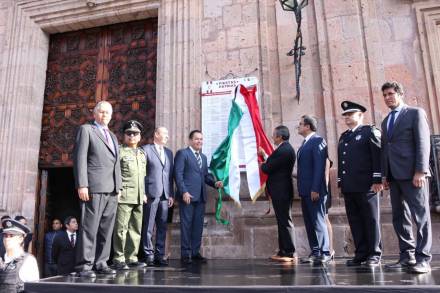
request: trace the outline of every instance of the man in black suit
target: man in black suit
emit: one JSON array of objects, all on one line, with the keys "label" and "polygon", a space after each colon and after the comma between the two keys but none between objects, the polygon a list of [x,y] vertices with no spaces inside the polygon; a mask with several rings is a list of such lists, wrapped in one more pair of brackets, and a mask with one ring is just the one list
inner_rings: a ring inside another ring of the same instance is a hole
[{"label": "man in black suit", "polygon": [[179,150],[176,154],[174,165],[174,174],[177,187],[177,197],[179,200],[179,206],[181,226],[181,259],[184,264],[190,264],[193,260],[203,262],[207,261],[200,253],[201,242],[202,238],[204,217],[206,198],[206,190],[205,183],[212,187],[219,188],[224,187],[221,181],[214,182],[213,176],[208,173],[207,159],[205,155],[201,153],[203,142],[203,136],[201,130],[192,130],[189,136],[189,147]]},{"label": "man in black suit", "polygon": [[[429,202],[428,178],[430,174],[429,167],[430,145],[430,132],[426,114],[423,109],[406,105],[403,100],[403,86],[399,83],[394,81],[383,84],[382,90],[385,103],[391,111],[382,123],[382,169],[385,179],[385,186],[389,185],[393,217],[393,225],[399,241],[400,257],[397,263],[387,266],[388,269],[399,270],[406,269],[414,273],[426,273],[430,271],[432,232]],[[411,218],[416,223],[417,241],[414,240]]]},{"label": "man in black suit", "polygon": [[53,241],[52,248],[52,258],[57,266],[57,273],[61,275],[66,275],[74,271],[75,263],[75,248],[77,240],[77,236],[78,224],[76,218],[72,217],[67,217],[64,222],[64,225],[66,229],[65,231],[61,231],[57,233]]},{"label": "man in black suit", "polygon": [[77,260],[76,269],[82,277],[96,277],[93,268],[100,274],[116,274],[116,272],[108,267],[107,262],[110,255],[111,241],[115,220],[119,194],[122,188],[122,183],[118,143],[116,137],[108,128],[112,113],[112,105],[105,101],[101,101],[94,108],[95,122],[83,125],[79,128],[76,138],[73,156],[75,183],[80,200],[81,216],[76,256]]},{"label": "man in black suit", "polygon": [[286,262],[292,262],[296,263],[296,258],[294,240],[294,228],[291,216],[291,209],[293,201],[293,190],[292,173],[296,158],[295,151],[288,141],[290,137],[289,129],[285,126],[281,125],[274,129],[272,137],[276,148],[272,154],[268,157],[262,148],[258,149],[258,154],[262,156],[266,159],[260,166],[261,170],[268,175],[266,186],[268,192],[271,198],[277,220],[278,230],[278,240],[279,250],[277,254],[271,257],[272,260]]}]

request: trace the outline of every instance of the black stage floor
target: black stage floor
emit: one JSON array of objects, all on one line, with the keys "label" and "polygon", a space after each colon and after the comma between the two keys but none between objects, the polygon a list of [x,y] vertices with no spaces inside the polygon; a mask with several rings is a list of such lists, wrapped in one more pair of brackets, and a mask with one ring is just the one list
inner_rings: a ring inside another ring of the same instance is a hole
[{"label": "black stage floor", "polygon": [[299,264],[295,266],[276,263],[265,260],[211,260],[206,264],[192,264],[188,266],[182,266],[178,260],[171,261],[170,266],[165,268],[149,268],[120,272],[114,277],[98,277],[94,279],[87,279],[67,276],[53,277],[33,283],[26,283],[25,288],[27,293],[43,293],[103,292],[107,293],[114,292],[130,293],[135,292],[236,292],[336,292],[416,292],[440,292],[440,262],[432,262],[432,273],[419,275],[402,272],[390,272],[381,267],[373,269],[362,267],[353,268],[345,266],[345,259],[338,259],[336,262],[325,267]]}]

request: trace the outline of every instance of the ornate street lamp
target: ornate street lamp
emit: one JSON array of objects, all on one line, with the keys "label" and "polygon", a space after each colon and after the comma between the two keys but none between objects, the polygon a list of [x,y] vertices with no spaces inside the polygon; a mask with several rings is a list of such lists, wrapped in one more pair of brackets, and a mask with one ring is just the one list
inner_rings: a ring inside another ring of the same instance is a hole
[{"label": "ornate street lamp", "polygon": [[284,11],[293,11],[295,15],[295,19],[297,24],[297,32],[294,44],[294,48],[290,50],[287,54],[289,56],[293,56],[294,58],[295,69],[296,91],[296,98],[299,104],[300,96],[300,88],[301,66],[301,56],[305,55],[305,51],[306,47],[303,46],[302,39],[301,25],[302,19],[302,9],[308,5],[308,0],[296,1],[298,0],[280,0],[281,5]]}]

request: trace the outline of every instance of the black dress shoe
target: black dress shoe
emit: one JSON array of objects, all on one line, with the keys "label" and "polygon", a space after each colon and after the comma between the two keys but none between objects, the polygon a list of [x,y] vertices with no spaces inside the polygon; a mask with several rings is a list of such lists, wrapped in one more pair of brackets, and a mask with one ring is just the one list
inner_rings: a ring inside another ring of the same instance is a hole
[{"label": "black dress shoe", "polygon": [[150,267],[153,266],[154,266],[154,257],[152,256],[148,256],[146,259],[145,264]]},{"label": "black dress shoe", "polygon": [[208,260],[204,257],[199,253],[197,254],[193,256],[192,255],[192,260],[197,261],[202,263],[206,263],[207,261]]},{"label": "black dress shoe", "polygon": [[346,266],[351,267],[361,266],[364,261],[365,263],[365,259],[357,258],[355,256],[355,258],[347,260],[346,262]]},{"label": "black dress shoe", "polygon": [[116,275],[117,272],[114,270],[108,267],[104,268],[102,268],[98,270],[96,270],[96,274],[105,275]]},{"label": "black dress shoe", "polygon": [[147,265],[146,264],[142,262],[137,261],[135,262],[130,262],[127,264],[129,268],[140,269],[138,268],[143,268]]},{"label": "black dress shoe", "polygon": [[309,255],[308,257],[304,257],[300,258],[299,263],[302,264],[308,264],[316,262],[314,261],[319,257],[317,257],[313,255]]},{"label": "black dress shoe", "polygon": [[81,271],[78,273],[79,277],[90,278],[96,278],[96,273],[91,270],[84,270],[86,271]]},{"label": "black dress shoe", "polygon": [[332,256],[330,255],[322,255],[318,258],[315,258],[314,262],[312,262],[316,265],[320,265],[318,264],[324,265],[329,264],[332,260]]},{"label": "black dress shoe", "polygon": [[431,270],[430,264],[428,262],[424,261],[420,262],[418,262],[413,266],[409,267],[409,272],[411,273],[420,274],[429,273]]},{"label": "black dress shoe", "polygon": [[160,267],[168,266],[168,261],[162,257],[158,258],[155,258],[154,263],[155,266]]},{"label": "black dress shoe", "polygon": [[381,262],[380,257],[369,257],[366,262],[366,265],[370,267],[375,267],[380,266]]},{"label": "black dress shoe", "polygon": [[402,271],[406,270],[411,267],[416,265],[416,263],[415,259],[411,258],[412,259],[400,260],[397,262],[392,264],[388,264],[384,267],[388,270],[395,271]]},{"label": "black dress shoe", "polygon": [[191,264],[192,262],[192,261],[191,257],[187,256],[181,258],[181,262],[186,265]]},{"label": "black dress shoe", "polygon": [[114,269],[119,271],[120,270],[128,270],[130,269],[125,262],[122,262],[114,261],[112,267]]}]

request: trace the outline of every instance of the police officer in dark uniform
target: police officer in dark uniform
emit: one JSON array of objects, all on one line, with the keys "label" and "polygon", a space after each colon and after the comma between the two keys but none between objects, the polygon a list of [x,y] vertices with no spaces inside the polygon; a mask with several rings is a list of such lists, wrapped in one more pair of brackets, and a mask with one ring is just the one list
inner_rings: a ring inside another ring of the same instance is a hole
[{"label": "police officer in dark uniform", "polygon": [[31,231],[27,226],[15,220],[8,218],[2,220],[2,228],[3,240],[6,252],[0,259],[0,292],[5,293],[9,293],[24,292],[24,282],[37,281],[39,278],[39,272],[37,262],[34,256],[25,252],[24,249],[24,239]]},{"label": "police officer in dark uniform", "polygon": [[338,149],[338,184],[344,196],[347,217],[351,230],[355,246],[355,254],[354,258],[347,261],[347,266],[359,266],[365,262],[369,266],[379,266],[382,252],[381,245],[379,201],[379,197],[378,193],[383,189],[381,171],[380,155],[381,137],[381,133],[375,126],[363,125],[363,114],[367,109],[355,102],[345,101],[340,104],[343,110],[342,114],[345,122],[349,129],[342,134],[339,140]]}]

